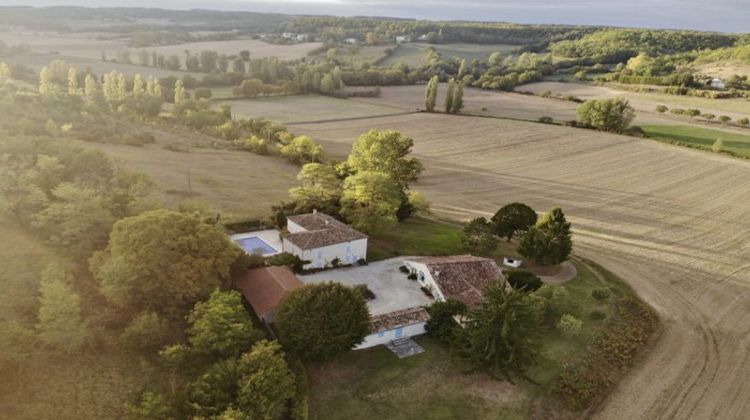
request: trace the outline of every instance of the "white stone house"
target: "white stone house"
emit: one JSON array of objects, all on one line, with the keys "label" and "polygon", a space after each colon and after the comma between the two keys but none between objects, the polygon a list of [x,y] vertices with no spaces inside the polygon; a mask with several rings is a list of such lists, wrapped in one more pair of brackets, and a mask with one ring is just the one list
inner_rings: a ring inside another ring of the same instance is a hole
[{"label": "white stone house", "polygon": [[287,233],[282,236],[282,247],[283,251],[297,256],[303,260],[310,261],[303,267],[307,269],[332,267],[336,259],[340,265],[351,265],[367,258],[367,235],[360,232],[328,215],[314,211],[314,213],[291,216],[287,218]]},{"label": "white stone house", "polygon": [[725,82],[721,79],[717,78],[713,78],[710,83],[710,86],[717,89],[724,89],[727,87],[726,86]]},{"label": "white stone house", "polygon": [[356,350],[368,348],[388,343],[395,340],[422,335],[426,332],[425,326],[430,317],[426,310],[422,307],[412,307],[371,317],[371,333],[359,344],[355,346]]},{"label": "white stone house", "polygon": [[356,38],[346,38],[345,41],[346,44],[354,45],[359,43],[359,40]]},{"label": "white stone house", "polygon": [[407,42],[408,40],[407,36],[401,35],[397,36],[395,38],[396,43],[400,44],[401,43]]},{"label": "white stone house", "polygon": [[486,288],[503,278],[502,273],[494,260],[470,255],[460,255],[458,256],[436,257],[419,257],[404,261],[404,265],[416,276],[419,284],[429,290],[435,299],[441,301],[452,299],[463,302],[470,308],[477,307],[484,299],[483,293]]}]

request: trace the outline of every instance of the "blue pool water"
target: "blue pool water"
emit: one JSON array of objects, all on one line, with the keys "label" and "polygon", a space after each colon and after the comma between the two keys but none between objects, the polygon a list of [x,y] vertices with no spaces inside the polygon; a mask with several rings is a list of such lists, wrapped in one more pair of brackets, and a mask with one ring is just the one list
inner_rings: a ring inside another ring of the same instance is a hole
[{"label": "blue pool water", "polygon": [[236,243],[241,247],[249,254],[260,254],[264,256],[270,254],[277,253],[278,251],[262,239],[258,237],[249,237],[235,240]]}]

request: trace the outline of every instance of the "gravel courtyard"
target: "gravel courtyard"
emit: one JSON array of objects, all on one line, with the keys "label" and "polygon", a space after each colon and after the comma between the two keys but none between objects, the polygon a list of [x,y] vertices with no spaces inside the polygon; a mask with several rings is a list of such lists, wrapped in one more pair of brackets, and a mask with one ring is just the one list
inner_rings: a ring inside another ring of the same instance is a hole
[{"label": "gravel courtyard", "polygon": [[397,269],[409,257],[400,257],[371,263],[366,266],[360,266],[332,269],[308,275],[302,275],[298,276],[303,283],[308,284],[330,281],[341,283],[351,287],[365,283],[377,298],[368,302],[368,305],[371,315],[376,315],[416,306],[429,305],[433,301],[421,291],[417,282],[407,279],[406,275]]}]

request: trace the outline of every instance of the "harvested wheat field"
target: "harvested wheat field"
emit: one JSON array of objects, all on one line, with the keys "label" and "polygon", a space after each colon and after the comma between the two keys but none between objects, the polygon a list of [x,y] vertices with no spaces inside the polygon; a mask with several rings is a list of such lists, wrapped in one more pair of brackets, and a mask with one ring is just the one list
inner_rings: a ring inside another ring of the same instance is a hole
[{"label": "harvested wheat field", "polygon": [[626,280],[664,318],[664,331],[652,349],[604,404],[597,416],[608,419],[657,418],[743,418],[750,410],[750,381],[750,363],[748,327],[750,323],[750,204],[750,166],[748,162],[642,140],[584,130],[504,120],[441,115],[417,114],[352,121],[294,126],[294,130],[312,135],[338,154],[345,154],[354,138],[370,128],[393,128],[415,139],[414,153],[426,164],[426,170],[417,188],[425,193],[439,215],[460,218],[491,215],[500,205],[521,200],[542,211],[560,205],[573,223],[577,253],[597,261]]},{"label": "harvested wheat field", "polygon": [[[728,115],[734,120],[744,117],[750,117],[750,101],[741,98],[725,99],[712,99],[688,96],[669,95],[657,93],[644,93],[624,91],[602,86],[580,83],[540,82],[517,87],[516,91],[528,91],[537,94],[546,91],[562,95],[571,95],[585,100],[592,99],[623,97],[629,100],[632,106],[638,111],[644,113],[652,113],[657,105],[664,105],[670,108],[696,108],[705,113],[709,112],[717,115]],[[668,115],[662,115],[653,117],[678,119],[688,121],[688,117],[679,117]],[[637,120],[641,118],[640,114]]]}]

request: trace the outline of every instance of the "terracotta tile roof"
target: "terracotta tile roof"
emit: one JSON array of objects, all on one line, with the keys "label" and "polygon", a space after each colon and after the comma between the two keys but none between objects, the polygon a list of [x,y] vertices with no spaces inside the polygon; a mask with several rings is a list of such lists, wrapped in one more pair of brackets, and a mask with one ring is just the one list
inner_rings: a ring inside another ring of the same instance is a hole
[{"label": "terracotta tile roof", "polygon": [[396,328],[403,327],[427,321],[431,318],[428,313],[423,307],[414,307],[378,315],[371,317],[371,333],[378,333],[384,331],[391,330]]},{"label": "terracotta tile roof", "polygon": [[315,213],[291,216],[287,219],[307,230],[302,232],[290,233],[286,234],[282,237],[302,249],[312,249],[367,238],[367,235],[360,232],[328,215],[319,212]]},{"label": "terracotta tile roof", "polygon": [[250,304],[256,313],[260,316],[276,308],[283,297],[293,290],[303,286],[303,284],[292,272],[284,267],[270,267],[248,270],[243,277],[236,282],[236,287],[241,291],[245,298]]},{"label": "terracotta tile roof", "polygon": [[461,255],[457,256],[437,257],[419,257],[412,260],[426,265],[432,277],[435,281],[446,299],[454,299],[464,302],[470,307],[474,307],[484,301],[483,291],[502,277],[502,273],[494,260],[470,255]]}]

